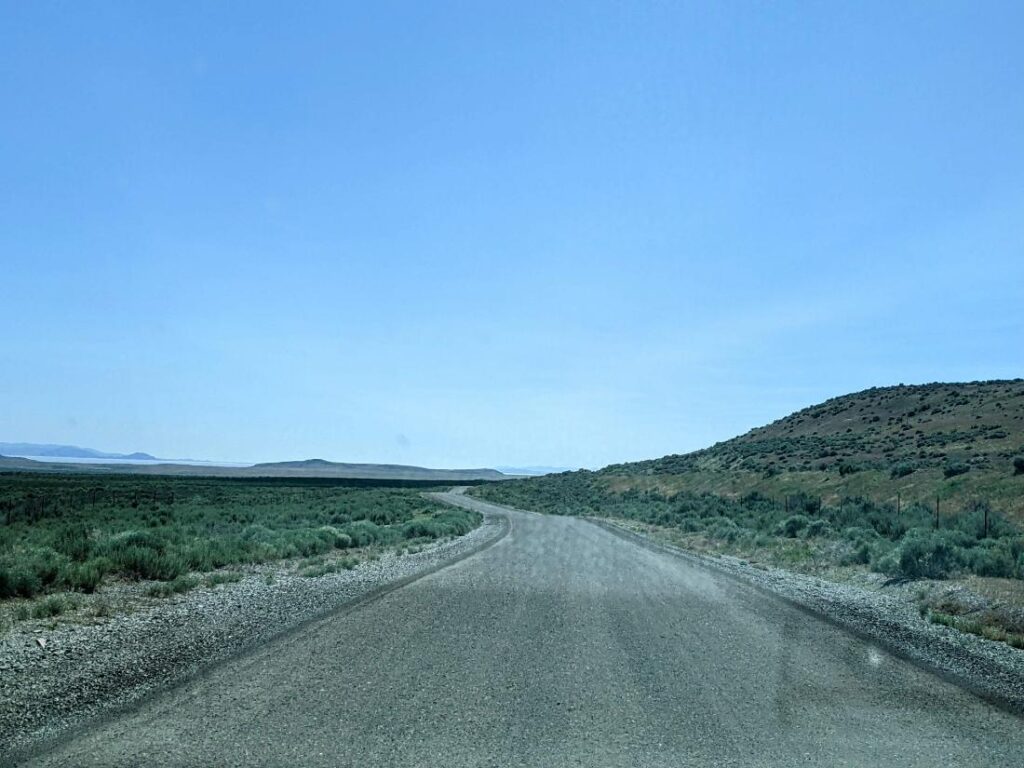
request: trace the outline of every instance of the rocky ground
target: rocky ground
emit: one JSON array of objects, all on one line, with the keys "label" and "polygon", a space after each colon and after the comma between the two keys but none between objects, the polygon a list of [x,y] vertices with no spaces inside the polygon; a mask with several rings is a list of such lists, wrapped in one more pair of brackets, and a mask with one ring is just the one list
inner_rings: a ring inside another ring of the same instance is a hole
[{"label": "rocky ground", "polygon": [[0,758],[31,743],[65,731],[98,715],[138,700],[150,691],[161,689],[311,621],[355,605],[473,553],[503,533],[504,521],[491,519],[461,538],[431,544],[414,553],[386,552],[353,568],[313,578],[300,576],[294,564],[278,563],[244,569],[241,581],[200,589],[162,600],[144,599],[142,585],[119,585],[87,599],[82,609],[59,620],[32,620],[19,622],[0,639]]}]

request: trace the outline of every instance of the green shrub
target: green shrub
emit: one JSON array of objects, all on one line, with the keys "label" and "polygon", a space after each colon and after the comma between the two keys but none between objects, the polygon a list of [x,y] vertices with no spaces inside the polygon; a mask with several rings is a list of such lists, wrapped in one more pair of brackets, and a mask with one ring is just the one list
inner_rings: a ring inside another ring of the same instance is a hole
[{"label": "green shrub", "polygon": [[382,530],[380,526],[368,520],[360,520],[346,526],[345,533],[349,536],[353,547],[363,547],[376,543],[382,536]]},{"label": "green shrub", "polygon": [[1001,538],[1012,537],[1018,534],[1019,529],[1003,515],[991,509],[988,503],[984,501],[973,502],[969,507],[959,514],[954,516],[951,523],[952,528],[965,534],[970,538],[981,540],[986,537],[985,520],[988,517],[988,526],[987,537],[997,539]]},{"label": "green shrub", "polygon": [[892,478],[899,478],[907,476],[911,474],[917,469],[913,462],[903,461],[894,465],[890,473]]},{"label": "green shrub", "polygon": [[151,597],[155,597],[164,598],[190,591],[199,585],[199,579],[189,576],[180,576],[172,580],[161,583],[150,585],[146,590],[146,594]]},{"label": "green shrub", "polygon": [[704,529],[704,523],[700,518],[684,517],[675,522],[676,527],[685,532],[696,532]]},{"label": "green shrub", "polygon": [[871,546],[866,542],[862,542],[855,546],[853,550],[839,560],[842,565],[860,564],[868,564],[871,559]]},{"label": "green shrub", "polygon": [[232,583],[236,583],[242,580],[243,576],[241,573],[233,571],[218,571],[207,576],[206,581],[207,586],[213,587],[223,584]]},{"label": "green shrub", "polygon": [[829,525],[825,520],[816,519],[809,522],[804,530],[804,534],[807,538],[828,536],[833,531]]},{"label": "green shrub", "polygon": [[267,548],[257,543],[246,541],[240,537],[231,535],[210,539],[197,540],[176,546],[174,550],[184,563],[186,570],[208,571],[241,562],[253,562],[261,559],[260,553]]},{"label": "green shrub", "polygon": [[429,517],[425,516],[419,516],[402,525],[402,534],[405,539],[435,539],[464,534],[473,528],[473,522],[464,516],[442,512]]},{"label": "green shrub", "polygon": [[333,541],[320,531],[309,530],[290,532],[287,537],[288,543],[294,547],[298,554],[304,557],[308,557],[327,553],[334,548]]},{"label": "green shrub", "polygon": [[713,523],[708,526],[706,530],[708,536],[712,538],[729,542],[735,542],[741,533],[741,530],[732,519],[724,518],[716,518]]},{"label": "green shrub", "polygon": [[18,563],[0,563],[0,598],[31,597],[38,593],[42,588],[42,583],[35,572],[24,564]]},{"label": "green shrub", "polygon": [[77,607],[77,603],[63,595],[50,595],[36,602],[31,609],[31,618],[38,619],[53,618]]},{"label": "green shrub", "polygon": [[322,563],[314,563],[299,570],[299,576],[309,578],[315,578],[342,570],[351,570],[355,568],[359,562],[358,558],[352,557],[344,557],[334,561]]},{"label": "green shrub", "polygon": [[326,563],[324,564],[313,565],[299,569],[299,576],[306,578],[317,578],[337,571],[340,567],[333,563]]},{"label": "green shrub", "polygon": [[856,543],[864,541],[871,541],[877,539],[879,535],[877,531],[873,528],[861,526],[849,526],[844,529],[842,533],[842,537],[847,540]]},{"label": "green shrub", "polygon": [[58,554],[49,547],[31,547],[17,550],[0,558],[0,598],[9,597],[31,597],[54,586],[59,582],[61,574],[67,563],[67,558]]},{"label": "green shrub", "polygon": [[108,551],[110,559],[118,570],[132,577],[145,580],[171,581],[187,571],[185,560],[179,556],[165,554],[146,547],[134,545],[127,546],[118,546]]},{"label": "green shrub", "polygon": [[966,463],[953,461],[946,464],[943,470],[944,476],[948,478],[964,474],[970,471],[970,467]]},{"label": "green shrub", "polygon": [[81,562],[89,558],[93,550],[93,544],[88,531],[82,523],[60,527],[55,534],[52,546],[55,551],[64,555],[72,560]]},{"label": "green shrub", "polygon": [[111,546],[115,548],[126,548],[135,547],[148,549],[159,552],[163,551],[168,543],[164,537],[153,531],[145,531],[131,530],[116,535],[111,542]]},{"label": "green shrub", "polygon": [[945,532],[933,532],[914,529],[907,534],[893,553],[894,559],[886,561],[889,575],[910,579],[926,578],[937,579],[944,579],[953,571],[963,565],[961,551]]},{"label": "green shrub", "polygon": [[1020,475],[1024,474],[1024,456],[1019,456],[1014,458],[1013,463],[1014,471],[1014,475]]},{"label": "green shrub", "polygon": [[352,547],[352,538],[347,534],[342,532],[336,528],[331,526],[324,526],[319,529],[320,534],[336,549],[346,549]]},{"label": "green shrub", "polygon": [[89,593],[94,592],[100,584],[107,570],[108,561],[104,559],[95,559],[88,562],[71,564],[65,571],[62,580],[68,589]]},{"label": "green shrub", "polygon": [[1007,547],[997,545],[988,547],[978,547],[970,551],[967,557],[968,566],[973,573],[982,576],[1010,578],[1015,577],[1017,570],[1017,565]]},{"label": "green shrub", "polygon": [[776,529],[776,534],[789,538],[797,538],[808,525],[810,521],[805,515],[794,515],[781,522]]}]

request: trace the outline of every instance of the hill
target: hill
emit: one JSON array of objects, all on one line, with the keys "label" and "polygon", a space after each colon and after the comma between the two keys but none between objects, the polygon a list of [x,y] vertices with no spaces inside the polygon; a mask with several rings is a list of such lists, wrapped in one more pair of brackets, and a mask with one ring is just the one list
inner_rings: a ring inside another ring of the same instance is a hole
[{"label": "hill", "polygon": [[937,497],[951,512],[982,500],[997,510],[1024,521],[1024,471],[1016,467],[1024,462],[1024,380],[1014,380],[880,387],[834,398],[705,449],[651,460],[611,465],[597,472],[579,471],[503,484],[492,498],[514,504],[510,494],[522,491],[526,500],[598,498],[605,494],[653,493],[668,497],[684,492],[738,499],[756,493],[781,502],[792,495],[812,496],[816,504],[840,504],[848,497],[895,505],[916,502],[934,507]]},{"label": "hill", "polygon": [[964,466],[971,470],[1007,470],[1015,457],[1024,451],[1024,380],[1019,380],[874,388],[829,400],[704,450],[648,461],[607,467],[609,473],[651,472],[661,474],[701,470],[782,471],[841,470],[847,474],[863,469],[889,469],[902,462],[905,469],[942,468]]},{"label": "hill", "polygon": [[754,492],[776,497],[800,492],[817,496],[825,503],[838,503],[843,497],[863,497],[878,502],[898,500],[934,503],[937,496],[958,507],[982,499],[1003,511],[1024,518],[1024,476],[1016,471],[1014,461],[1024,455],[1024,380],[1014,380],[883,387],[837,397],[802,410],[740,436],[691,453],[606,467],[593,475],[592,481],[617,491],[639,490],[708,492],[734,498]]},{"label": "hill", "polygon": [[31,471],[41,464],[35,461],[18,457],[12,457],[0,455],[0,471],[6,470],[9,471]]}]

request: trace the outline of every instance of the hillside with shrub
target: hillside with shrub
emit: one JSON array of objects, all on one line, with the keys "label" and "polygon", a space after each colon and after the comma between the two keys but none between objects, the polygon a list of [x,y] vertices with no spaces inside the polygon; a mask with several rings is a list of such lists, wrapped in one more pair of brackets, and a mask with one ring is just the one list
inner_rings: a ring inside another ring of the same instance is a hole
[{"label": "hillside with shrub", "polygon": [[821,504],[835,504],[846,498],[865,498],[875,503],[945,505],[952,511],[983,501],[1012,519],[1024,522],[1024,380],[1015,380],[876,388],[832,399],[706,449],[647,461],[613,465],[593,474],[592,481],[612,491],[645,490],[671,495],[678,492],[710,493],[736,499],[755,492],[778,500],[799,493],[821,498]]},{"label": "hillside with shrub", "polygon": [[[895,580],[967,578],[1013,580],[1012,593],[1024,601],[1024,484],[1024,380],[889,387],[836,398],[704,450],[654,460],[610,466],[598,472],[581,471],[479,486],[470,492],[489,500],[539,512],[613,518],[696,551],[732,554],[803,572],[825,574],[873,572]],[[1024,643],[1024,614],[1000,613],[983,630],[1018,644]]]},{"label": "hillside with shrub", "polygon": [[1024,464],[1024,379],[1017,380],[875,388],[829,400],[704,450],[648,461],[610,466],[604,471],[611,474],[676,474],[699,470],[729,470],[761,473],[822,471],[847,475],[866,470],[881,470],[905,476],[920,470],[941,470],[947,478],[972,471],[1013,474],[1016,459]]}]

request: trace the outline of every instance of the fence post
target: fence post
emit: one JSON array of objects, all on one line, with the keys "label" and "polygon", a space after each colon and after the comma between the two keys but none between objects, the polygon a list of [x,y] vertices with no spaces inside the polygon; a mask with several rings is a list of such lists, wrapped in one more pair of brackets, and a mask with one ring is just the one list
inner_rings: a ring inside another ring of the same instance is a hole
[{"label": "fence post", "polygon": [[989,531],[989,509],[987,503],[984,508],[984,538],[988,539]]},{"label": "fence post", "polygon": [[938,496],[936,498],[935,525],[935,529],[938,530],[940,526],[940,500]]}]

